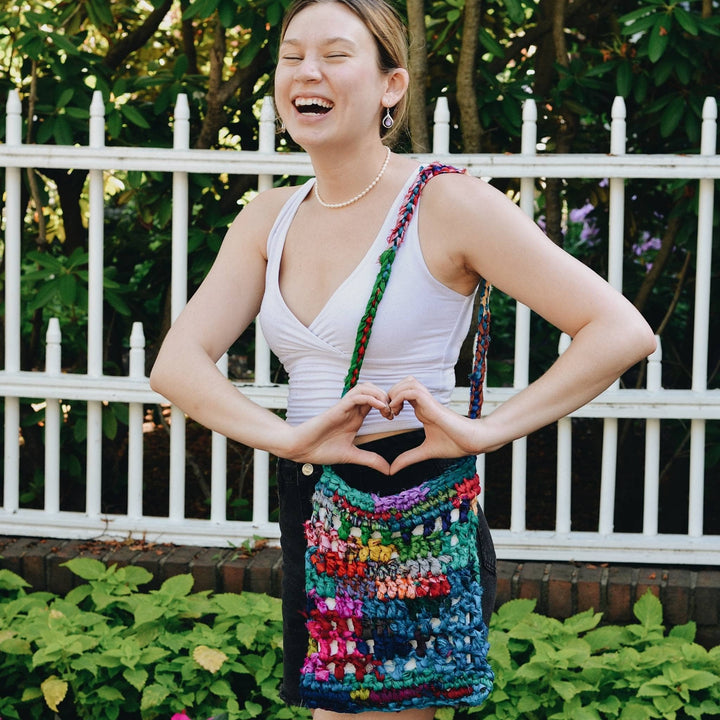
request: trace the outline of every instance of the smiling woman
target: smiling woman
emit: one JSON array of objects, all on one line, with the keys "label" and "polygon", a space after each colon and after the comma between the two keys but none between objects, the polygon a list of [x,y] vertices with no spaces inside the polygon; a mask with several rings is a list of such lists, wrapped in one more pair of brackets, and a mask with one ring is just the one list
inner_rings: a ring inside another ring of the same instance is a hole
[{"label": "smiling woman", "polygon": [[[317,176],[297,188],[277,188],[258,195],[234,220],[209,275],[168,333],[151,376],[151,385],[198,421],[238,441],[277,455],[283,560],[284,700],[314,708],[314,720],[346,717],[385,718],[389,710],[404,720],[430,720],[439,706],[480,705],[493,685],[487,658],[487,626],[495,599],[495,556],[479,500],[475,458],[554,421],[592,399],[629,367],[654,349],[653,333],[633,306],[595,274],[551,242],[509,199],[482,181],[436,162],[424,167],[389,150],[393,137],[403,128],[408,87],[406,32],[385,0],[295,0],[284,19],[275,80],[275,104],[288,132],[309,154]],[[571,346],[541,378],[486,417],[480,418],[491,283],[527,305],[573,338]],[[257,315],[269,344],[288,372],[289,392],[286,420],[251,402],[222,376],[214,364]],[[481,299],[471,407],[467,417],[449,408],[456,361],[470,322],[475,294]]]}]

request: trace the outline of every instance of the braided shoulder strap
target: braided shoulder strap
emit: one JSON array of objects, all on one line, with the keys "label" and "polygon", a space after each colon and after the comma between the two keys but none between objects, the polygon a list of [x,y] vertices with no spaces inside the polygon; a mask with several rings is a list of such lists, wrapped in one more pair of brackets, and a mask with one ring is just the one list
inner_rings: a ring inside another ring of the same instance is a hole
[{"label": "braided shoulder strap", "polygon": [[[363,315],[359,323],[354,350],[344,384],[343,395],[349,391],[357,383],[379,304],[384,294],[397,251],[404,240],[405,232],[417,206],[422,189],[432,177],[444,173],[460,173],[465,172],[452,166],[435,163],[420,168],[418,177],[403,199],[395,226],[388,236],[388,247],[380,256],[380,268]],[[481,409],[486,364],[485,360],[490,338],[489,334],[490,314],[489,305],[490,285],[483,278],[479,287],[480,301],[473,367],[470,377],[470,400],[469,417],[478,417]]]}]

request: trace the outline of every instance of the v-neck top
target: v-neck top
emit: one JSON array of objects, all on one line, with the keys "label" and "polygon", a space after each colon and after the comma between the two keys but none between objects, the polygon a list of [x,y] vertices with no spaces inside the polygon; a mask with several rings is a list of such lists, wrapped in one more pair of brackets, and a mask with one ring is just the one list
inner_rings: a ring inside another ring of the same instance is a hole
[{"label": "v-neck top", "polygon": [[[358,327],[379,269],[379,255],[386,249],[388,236],[396,222],[402,200],[418,174],[414,171],[394,201],[375,239],[364,257],[336,290],[309,326],[305,326],[286,305],[279,286],[280,269],[287,233],[299,207],[314,186],[314,177],[299,187],[282,208],[268,236],[266,283],[259,316],[260,325],[269,345],[287,370],[289,387],[287,421],[293,425],[301,424],[328,409],[340,399],[353,351]],[[448,405],[455,384],[454,369],[462,343],[469,329],[474,295],[465,296],[445,286],[430,273],[423,257],[418,234],[418,214],[422,199],[408,226],[383,297],[379,305],[358,382],[371,382],[386,390],[410,374],[423,383],[438,401]],[[409,406],[390,422],[373,409],[366,417],[358,435],[418,428],[421,424]],[[313,280],[311,273],[306,280],[311,285]]]}]

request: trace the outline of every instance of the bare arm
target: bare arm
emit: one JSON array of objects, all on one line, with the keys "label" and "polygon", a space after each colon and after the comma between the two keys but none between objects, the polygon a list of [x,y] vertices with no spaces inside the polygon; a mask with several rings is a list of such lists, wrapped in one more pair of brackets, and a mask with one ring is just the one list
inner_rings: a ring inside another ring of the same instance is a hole
[{"label": "bare arm", "polygon": [[[632,304],[595,273],[554,244],[511,201],[485,183],[466,176],[445,176],[429,184],[425,191],[421,230],[423,237],[441,237],[443,243],[422,245],[430,268],[440,280],[462,292],[468,292],[479,275],[529,307],[574,339],[569,348],[540,379],[479,421],[469,420],[431,401],[426,390],[411,378],[403,381],[390,391],[391,407],[396,414],[407,401],[429,430],[426,446],[407,453],[399,463],[393,465],[393,471],[424,456],[488,452],[559,419],[596,397],[628,368],[652,352],[656,342],[649,326]],[[452,227],[452,234],[442,229]]]},{"label": "bare arm", "polygon": [[388,464],[380,457],[354,447],[353,440],[371,406],[389,414],[385,392],[371,386],[359,386],[332,409],[310,422],[293,428],[272,412],[254,403],[240,392],[220,373],[215,363],[257,316],[265,287],[266,241],[273,222],[287,196],[286,191],[272,191],[258,196],[238,216],[229,230],[216,260],[207,277],[168,332],[151,373],[151,387],[203,425],[244,444],[292,459],[315,462],[364,462],[386,472]]}]

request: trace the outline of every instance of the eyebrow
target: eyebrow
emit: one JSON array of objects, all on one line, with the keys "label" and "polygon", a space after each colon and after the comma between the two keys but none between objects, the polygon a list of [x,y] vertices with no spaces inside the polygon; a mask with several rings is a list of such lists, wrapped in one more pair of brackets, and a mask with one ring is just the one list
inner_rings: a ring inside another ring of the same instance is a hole
[{"label": "eyebrow", "polygon": [[[335,37],[328,38],[320,42],[321,46],[326,46],[340,43],[341,44],[345,44],[356,48],[356,43],[349,38],[341,36],[337,36]],[[286,45],[298,46],[302,44],[300,40],[292,38],[287,38],[282,41],[281,46]]]}]

